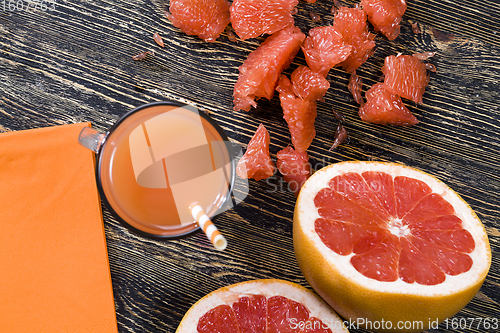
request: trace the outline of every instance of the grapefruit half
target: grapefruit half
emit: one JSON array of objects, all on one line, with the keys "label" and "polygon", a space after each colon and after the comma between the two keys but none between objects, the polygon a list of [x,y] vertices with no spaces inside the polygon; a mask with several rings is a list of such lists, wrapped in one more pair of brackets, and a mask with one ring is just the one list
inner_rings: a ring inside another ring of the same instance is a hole
[{"label": "grapefruit half", "polygon": [[338,314],[359,326],[378,332],[415,332],[422,331],[454,315],[464,307],[477,293],[486,277],[491,263],[491,252],[486,232],[483,225],[474,212],[460,196],[438,179],[421,171],[394,163],[368,162],[343,162],[328,166],[314,173],[304,184],[297,200],[294,216],[293,237],[295,254],[299,265],[306,279],[316,291]]},{"label": "grapefruit half", "polygon": [[237,283],[214,291],[197,301],[186,313],[178,327],[175,333],[191,333],[195,332],[204,333],[212,332],[237,333],[261,333],[265,332],[282,333],[286,332],[307,333],[321,333],[348,332],[344,324],[335,312],[319,297],[312,291],[292,282],[276,279],[263,279]]}]

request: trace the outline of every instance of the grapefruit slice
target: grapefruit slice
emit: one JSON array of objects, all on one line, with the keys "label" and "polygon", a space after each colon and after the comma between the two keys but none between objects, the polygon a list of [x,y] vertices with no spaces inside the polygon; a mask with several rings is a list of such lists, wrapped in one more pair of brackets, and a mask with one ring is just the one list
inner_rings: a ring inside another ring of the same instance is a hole
[{"label": "grapefruit slice", "polygon": [[288,146],[277,153],[277,168],[283,176],[283,179],[288,183],[288,187],[295,195],[297,197],[303,184],[310,177],[312,170],[307,151],[300,152],[293,149],[292,147]]},{"label": "grapefruit slice", "polygon": [[280,76],[278,85],[276,89],[279,91],[279,96],[285,119],[288,125],[294,147],[298,151],[306,151],[312,142],[316,134],[315,125],[315,121],[317,114],[317,102],[314,100],[305,100],[295,95],[292,83],[289,78],[282,74]]},{"label": "grapefruit slice", "polygon": [[417,124],[418,120],[404,104],[399,96],[395,95],[388,89],[384,83],[375,83],[366,93],[367,102],[359,108],[359,114],[361,119],[366,122],[385,125],[388,124],[394,125],[409,126]]},{"label": "grapefruit slice", "polygon": [[299,28],[291,26],[277,32],[266,39],[257,49],[250,53],[246,60],[239,68],[239,76],[234,88],[233,96],[234,98],[234,109],[248,111],[253,107],[257,107],[256,99],[263,97],[269,99],[273,97],[279,76],[283,70],[289,67],[295,56],[298,52],[305,36]]},{"label": "grapefruit slice", "polygon": [[294,20],[292,11],[298,3],[298,0],[234,0],[230,9],[230,17],[232,26],[236,33],[242,40],[257,37],[263,34],[272,34],[288,26],[294,26]]},{"label": "grapefruit slice", "polygon": [[361,0],[361,5],[368,17],[368,19],[376,31],[379,31],[383,34],[390,40],[394,40],[400,33],[400,23],[407,8],[406,0]]},{"label": "grapefruit slice", "polygon": [[407,99],[412,100],[417,103],[422,103],[422,97],[429,82],[430,77],[426,69],[426,65],[417,57],[409,55],[400,55],[396,56],[392,55],[385,58],[384,65],[381,70],[384,74],[384,83],[393,93]]},{"label": "grapefruit slice", "polygon": [[170,13],[167,13],[167,16],[174,26],[179,28],[185,33],[189,35],[195,35],[208,42],[214,42],[224,30],[230,22],[230,3],[226,0],[171,0],[169,9]]},{"label": "grapefruit slice", "polygon": [[244,179],[252,178],[258,181],[259,180],[268,178],[274,174],[275,170],[275,166],[270,157],[269,147],[270,143],[270,137],[268,132],[264,125],[260,124],[248,145],[245,153],[238,162],[236,170],[238,176]]},{"label": "grapefruit slice", "polygon": [[264,279],[237,283],[214,291],[197,301],[187,312],[177,328],[176,333],[261,333],[265,332],[282,333],[333,333],[348,332],[344,324],[335,312],[319,297],[312,291],[294,283],[283,280],[273,279]]},{"label": "grapefruit slice", "polygon": [[[484,226],[470,207],[451,189],[433,176],[409,167],[393,163],[369,162],[344,162],[328,166],[314,173],[302,187],[295,208],[293,232],[295,253],[299,265],[306,279],[319,295],[343,317],[357,322],[374,331],[416,332],[426,330],[434,320],[440,322],[460,311],[477,293],[486,277],[491,263],[491,252]],[[368,321],[379,326],[367,326]]]}]

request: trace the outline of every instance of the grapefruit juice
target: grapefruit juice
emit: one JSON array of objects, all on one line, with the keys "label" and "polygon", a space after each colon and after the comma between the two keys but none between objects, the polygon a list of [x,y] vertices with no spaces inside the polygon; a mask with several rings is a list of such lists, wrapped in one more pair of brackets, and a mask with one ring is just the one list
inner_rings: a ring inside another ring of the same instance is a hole
[{"label": "grapefruit juice", "polygon": [[129,227],[140,233],[153,236],[166,237],[180,236],[195,230],[197,226],[189,211],[190,204],[198,203],[204,208],[208,216],[213,216],[228,198],[231,184],[231,157],[226,145],[227,139],[221,129],[217,128],[194,108],[161,104],[134,111],[119,121],[109,133],[100,151],[98,169],[101,194],[116,215]]}]

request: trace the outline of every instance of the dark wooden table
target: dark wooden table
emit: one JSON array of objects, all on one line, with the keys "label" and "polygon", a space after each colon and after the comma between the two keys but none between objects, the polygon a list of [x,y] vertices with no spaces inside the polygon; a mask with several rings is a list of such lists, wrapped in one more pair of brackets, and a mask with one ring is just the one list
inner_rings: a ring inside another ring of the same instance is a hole
[{"label": "dark wooden table", "polygon": [[[261,122],[271,131],[271,157],[290,143],[289,133],[276,95],[272,101],[260,100],[258,108],[249,113],[232,111],[232,90],[238,76],[238,67],[264,38],[231,42],[225,33],[213,44],[182,33],[164,17],[169,1],[147,0],[52,0],[26,9],[28,2],[0,1],[0,131],[13,131],[90,120],[95,128],[105,130],[126,112],[143,103],[167,99],[181,100],[203,108],[226,130],[231,140],[245,146]],[[437,51],[431,62],[437,67],[424,96],[422,105],[406,104],[421,122],[412,128],[373,125],[360,122],[355,103],[347,88],[348,74],[337,68],[330,72],[331,87],[323,102],[319,102],[316,126],[318,134],[308,152],[315,169],[336,162],[348,160],[376,160],[403,163],[431,173],[447,183],[469,203],[485,224],[493,252],[492,268],[481,290],[467,307],[457,314],[457,318],[500,318],[500,195],[500,60],[500,6],[499,1],[409,0],[399,37],[393,43],[378,35],[376,52],[357,72],[364,79],[363,92],[380,78],[384,57],[392,54]],[[245,280],[261,278],[282,278],[308,286],[295,261],[292,240],[292,217],[295,199],[292,193],[279,186],[279,176],[275,182],[250,182],[250,195],[236,208],[217,217],[215,221],[228,240],[230,246],[223,252],[214,251],[202,232],[185,239],[172,241],[155,241],[136,236],[120,225],[104,207],[104,218],[119,332],[174,332],[184,314],[195,301],[219,287]],[[330,11],[333,1],[318,0],[314,5],[301,0],[295,23],[305,32],[313,27],[332,23]],[[331,108],[344,113],[350,141],[330,153],[336,126]],[[141,62],[132,61],[132,56],[147,50],[153,50],[156,55]],[[487,332],[484,327],[456,331],[441,325],[435,332]],[[152,38],[153,32],[159,32],[165,40],[165,48],[157,47]],[[299,64],[306,64],[300,52],[287,74]],[[321,21],[314,24],[309,15],[310,9],[321,16]],[[421,34],[414,34],[410,27],[413,22],[419,23]],[[357,1],[343,1],[350,6]]]}]

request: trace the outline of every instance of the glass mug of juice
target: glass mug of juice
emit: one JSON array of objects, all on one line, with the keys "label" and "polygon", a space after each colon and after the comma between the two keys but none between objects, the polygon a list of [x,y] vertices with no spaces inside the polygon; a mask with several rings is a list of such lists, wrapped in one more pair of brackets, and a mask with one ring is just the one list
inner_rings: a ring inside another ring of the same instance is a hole
[{"label": "glass mug of juice", "polygon": [[248,192],[240,191],[239,199],[230,197],[235,183],[235,151],[221,127],[212,119],[192,106],[172,101],[163,101],[143,105],[131,111],[122,117],[104,134],[89,127],[82,130],[79,139],[81,144],[97,153],[96,173],[97,183],[101,198],[113,214],[124,226],[141,235],[153,238],[173,238],[187,235],[200,228],[190,210],[194,203],[200,206],[209,218],[234,206],[233,200],[241,201]]}]

